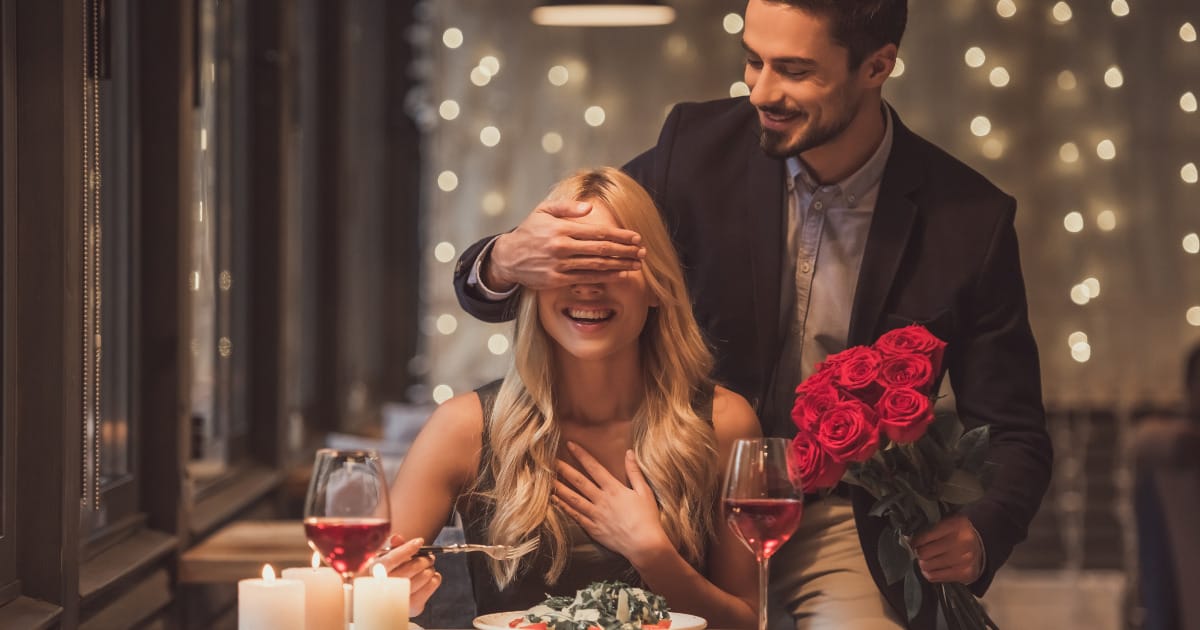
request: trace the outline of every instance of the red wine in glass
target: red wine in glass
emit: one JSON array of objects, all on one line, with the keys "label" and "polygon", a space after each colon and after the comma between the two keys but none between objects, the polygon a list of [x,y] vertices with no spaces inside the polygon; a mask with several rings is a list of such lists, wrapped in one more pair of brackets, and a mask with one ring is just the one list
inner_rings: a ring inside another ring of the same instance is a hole
[{"label": "red wine in glass", "polygon": [[796,532],[802,514],[802,490],[795,486],[788,473],[789,443],[782,438],[737,439],[730,455],[723,493],[723,501],[728,524],[755,556],[759,571],[759,599],[758,624],[759,630],[766,630],[767,618],[767,590],[769,558]]},{"label": "red wine in glass", "polygon": [[390,523],[387,519],[377,518],[320,518],[314,517],[306,519],[304,523],[307,538],[310,544],[321,556],[326,563],[341,574],[356,574],[364,569],[387,538],[390,530]]},{"label": "red wine in glass", "polygon": [[727,519],[733,530],[758,558],[770,558],[780,546],[790,538],[799,526],[802,513],[802,501],[795,499],[730,499],[725,501]]},{"label": "red wine in glass", "polygon": [[305,501],[304,524],[310,546],[320,554],[326,563],[341,574],[345,583],[350,585],[354,576],[366,567],[390,534],[390,513],[387,487],[380,456],[373,450],[349,450],[321,449],[316,454],[312,476]]}]

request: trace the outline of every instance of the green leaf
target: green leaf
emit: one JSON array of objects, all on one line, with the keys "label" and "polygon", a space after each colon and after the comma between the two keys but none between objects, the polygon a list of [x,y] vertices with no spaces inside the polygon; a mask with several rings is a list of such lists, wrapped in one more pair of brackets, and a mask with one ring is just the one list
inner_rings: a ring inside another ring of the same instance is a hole
[{"label": "green leaf", "polygon": [[933,438],[924,437],[916,442],[917,450],[934,472],[937,480],[942,481],[948,478],[955,468],[953,458],[950,452]]},{"label": "green leaf", "polygon": [[888,585],[894,584],[912,572],[912,559],[908,552],[901,544],[895,529],[885,528],[881,531],[878,543],[878,559]]},{"label": "green leaf", "polygon": [[944,610],[945,606],[943,602],[939,601],[936,613],[936,630],[949,630],[949,629]]},{"label": "green leaf", "polygon": [[908,620],[911,621],[915,619],[919,612],[922,604],[923,595],[920,580],[914,570],[910,570],[905,576],[904,581],[904,592],[905,604]]},{"label": "green leaf", "polygon": [[869,516],[879,517],[883,516],[887,510],[892,509],[901,500],[901,493],[893,493],[877,501],[872,507],[869,512]]},{"label": "green leaf", "polygon": [[949,479],[942,483],[938,498],[944,502],[957,505],[967,505],[983,497],[983,488],[978,478],[965,470],[959,469],[954,472]]},{"label": "green leaf", "polygon": [[915,499],[917,506],[921,509],[925,516],[929,525],[931,525],[939,521],[942,515],[938,502],[921,495],[916,495]]},{"label": "green leaf", "polygon": [[957,443],[963,428],[958,416],[952,412],[935,412],[935,416],[931,426],[930,431],[939,444],[945,449],[949,449]]},{"label": "green leaf", "polygon": [[990,426],[985,424],[975,428],[963,434],[959,440],[955,450],[962,463],[962,467],[973,473],[978,473],[987,455],[990,438]]}]

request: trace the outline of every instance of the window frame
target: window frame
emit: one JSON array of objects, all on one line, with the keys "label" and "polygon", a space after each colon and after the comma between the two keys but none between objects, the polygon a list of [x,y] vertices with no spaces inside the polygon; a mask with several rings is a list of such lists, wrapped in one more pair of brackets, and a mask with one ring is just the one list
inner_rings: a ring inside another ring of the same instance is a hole
[{"label": "window frame", "polygon": [[0,196],[3,217],[0,226],[0,345],[2,388],[0,392],[0,534],[0,606],[16,598],[20,592],[20,584],[17,579],[15,534],[16,468],[15,393],[15,354],[11,341],[15,339],[12,289],[15,285],[15,148],[14,138],[15,124],[14,90],[15,74],[15,35],[12,0],[1,0],[0,5],[0,81],[2,85],[0,97]]}]

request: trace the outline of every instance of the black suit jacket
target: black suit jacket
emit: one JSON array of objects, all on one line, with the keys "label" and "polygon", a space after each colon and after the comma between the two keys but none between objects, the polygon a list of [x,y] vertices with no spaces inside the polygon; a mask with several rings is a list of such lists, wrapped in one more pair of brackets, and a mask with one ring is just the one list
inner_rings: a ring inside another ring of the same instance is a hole
[{"label": "black suit jacket", "polygon": [[[984,542],[987,559],[984,575],[971,588],[981,595],[1017,542],[1021,541],[1048,485],[1052,450],[1045,428],[1037,350],[1030,328],[1013,220],[1016,203],[982,176],[906,128],[893,113],[894,141],[881,184],[854,298],[848,345],[870,344],[885,331],[917,321],[948,342],[944,362],[956,396],[958,411],[966,427],[991,424],[990,460],[1001,466],[986,495],[967,512]],[[745,98],[677,105],[666,120],[657,145],[623,167],[650,191],[666,220],[682,259],[697,318],[716,354],[716,378],[751,401],[766,427],[777,427],[777,416],[788,412],[763,407],[783,343],[778,326],[782,261],[784,249],[785,166],[759,148],[757,114]],[[894,607],[904,617],[902,583],[887,587],[877,560],[877,541],[885,521],[867,515],[873,499],[856,487],[851,491],[860,538],[872,575]],[[482,300],[466,283],[467,272],[485,240],[463,253],[454,279],[461,304],[468,312],[488,322],[511,318],[511,307]],[[924,614],[910,625],[933,628],[933,618]]]}]

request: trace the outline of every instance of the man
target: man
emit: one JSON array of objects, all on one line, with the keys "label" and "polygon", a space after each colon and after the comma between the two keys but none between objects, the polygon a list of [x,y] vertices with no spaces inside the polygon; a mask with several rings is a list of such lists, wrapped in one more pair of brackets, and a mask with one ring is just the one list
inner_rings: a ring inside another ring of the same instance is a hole
[{"label": "man", "polygon": [[[665,123],[657,145],[624,167],[652,192],[670,226],[684,263],[698,318],[717,354],[716,378],[753,402],[768,435],[788,437],[796,432],[788,417],[794,389],[827,354],[871,342],[890,329],[917,321],[948,343],[945,361],[965,425],[991,424],[990,459],[1001,466],[985,497],[963,514],[948,518],[913,540],[922,573],[932,582],[962,582],[981,595],[1016,543],[1022,540],[1050,480],[1051,448],[1044,424],[1037,353],[1028,320],[1013,219],[1016,203],[977,173],[909,131],[881,98],[881,88],[894,66],[907,15],[906,0],[748,0],[743,38],[750,97],[676,106]],[[856,487],[809,504],[801,529],[773,560],[772,599],[790,613],[796,628],[934,628],[932,605],[907,622],[901,585],[887,586],[877,562],[877,543],[884,521],[867,515],[872,499]],[[454,277],[463,308],[480,318],[496,322],[511,314],[502,299],[518,285],[534,288],[601,282],[639,267],[638,235],[624,230],[599,230],[569,220],[588,211],[585,206],[539,206],[517,229],[466,250]]]}]

